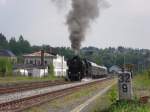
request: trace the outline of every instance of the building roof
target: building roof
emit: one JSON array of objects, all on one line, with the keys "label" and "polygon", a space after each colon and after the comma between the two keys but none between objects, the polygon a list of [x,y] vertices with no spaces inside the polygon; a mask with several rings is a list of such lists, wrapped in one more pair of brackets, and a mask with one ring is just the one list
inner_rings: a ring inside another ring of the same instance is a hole
[{"label": "building roof", "polygon": [[[41,57],[41,51],[37,52],[35,52],[30,54],[22,55],[25,57]],[[44,52],[44,57],[54,57],[54,55]]]},{"label": "building roof", "polygon": [[92,66],[96,67],[107,70],[108,69],[104,66],[97,65],[96,63],[90,62]]},{"label": "building roof", "polygon": [[0,50],[0,56],[7,57],[17,57],[9,50]]}]

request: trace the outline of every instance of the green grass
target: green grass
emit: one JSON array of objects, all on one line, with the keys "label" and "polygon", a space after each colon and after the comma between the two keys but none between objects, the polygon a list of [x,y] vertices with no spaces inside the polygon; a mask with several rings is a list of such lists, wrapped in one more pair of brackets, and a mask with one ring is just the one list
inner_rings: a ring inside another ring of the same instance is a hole
[{"label": "green grass", "polygon": [[144,96],[150,96],[150,79],[149,75],[147,71],[143,72],[142,74],[138,74],[137,77],[136,75],[133,81],[133,85],[134,95],[139,98],[139,97]]},{"label": "green grass", "polygon": [[[148,104],[143,104],[139,103],[139,100],[135,97],[133,101],[127,102],[129,101],[114,101],[114,95],[111,94],[114,94],[114,91],[117,91],[117,87],[115,86],[103,96],[101,98],[97,99],[97,104],[96,102],[97,106],[96,104],[94,108],[93,106],[93,110],[90,111],[93,112],[150,112],[150,106],[149,102]],[[117,98],[118,94],[117,93],[116,100],[118,97]]]},{"label": "green grass", "polygon": [[57,80],[63,80],[63,78],[59,78],[54,76],[55,75],[48,75],[50,76],[40,78],[36,77],[32,77],[20,76],[12,76],[0,77],[0,84],[17,83],[19,83],[32,82],[42,81]]},{"label": "green grass", "polygon": [[129,102],[127,101],[123,101],[117,102],[111,105],[111,107],[101,112],[150,112],[150,105],[147,105],[141,104],[137,101],[136,100],[134,101]]},{"label": "green grass", "polygon": [[[139,100],[141,96],[150,96],[150,78],[148,72],[145,71],[145,72],[136,75],[133,80],[133,84],[134,96],[133,100],[129,102],[130,101],[120,101],[114,100],[116,96],[116,100],[118,98],[118,94],[115,96],[114,90],[115,91],[118,93],[117,87],[113,87],[107,94],[102,97],[103,98],[99,100],[99,104],[101,105],[98,105],[94,108],[96,109],[90,112],[150,112],[150,103],[144,104],[139,103]],[[101,103],[103,104],[100,104]]]},{"label": "green grass", "polygon": [[135,88],[140,89],[150,89],[150,77],[148,76],[148,72],[144,71],[146,72],[144,72],[141,74],[137,74],[134,78],[133,83]]},{"label": "green grass", "polygon": [[[117,91],[117,86],[116,85],[112,87],[107,93],[100,97],[95,101],[95,105],[93,107],[90,111],[91,112],[103,112],[103,111],[108,109],[112,104],[112,103],[114,100],[114,96],[115,96],[118,94],[116,92],[115,95],[114,94],[115,91]],[[116,99],[118,97],[115,97],[115,98]]]},{"label": "green grass", "polygon": [[78,90],[75,92],[62,98],[54,100],[55,101],[49,102],[48,103],[38,106],[38,107],[36,106],[26,110],[23,112],[48,112],[49,108],[51,108],[55,110],[56,109],[60,109],[64,107],[73,106],[71,105],[75,103],[79,104],[85,102],[83,101],[87,99],[85,98],[92,96],[96,91],[100,91],[99,90],[104,88],[110,84],[114,82],[114,80],[111,80],[111,81],[103,83],[102,83],[99,85],[95,84],[92,86],[84,88],[80,90]]}]

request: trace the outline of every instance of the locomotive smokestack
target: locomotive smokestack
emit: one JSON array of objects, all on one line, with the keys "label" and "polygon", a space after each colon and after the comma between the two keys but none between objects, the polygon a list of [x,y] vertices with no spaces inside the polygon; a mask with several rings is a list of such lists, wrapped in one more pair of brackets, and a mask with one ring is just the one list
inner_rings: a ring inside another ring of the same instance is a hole
[{"label": "locomotive smokestack", "polygon": [[41,66],[45,65],[44,64],[44,50],[41,50]]}]

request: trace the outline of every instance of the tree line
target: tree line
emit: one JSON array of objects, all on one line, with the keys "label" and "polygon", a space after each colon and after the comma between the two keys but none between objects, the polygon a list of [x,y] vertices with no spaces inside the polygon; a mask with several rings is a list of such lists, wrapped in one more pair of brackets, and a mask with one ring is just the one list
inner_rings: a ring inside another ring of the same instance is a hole
[{"label": "tree line", "polygon": [[[112,67],[110,66],[116,65],[120,66],[124,64],[133,64],[135,69],[136,70],[141,71],[150,67],[150,50],[146,49],[139,49],[127,48],[120,46],[117,48],[111,47],[103,49],[94,47],[85,47],[80,50],[80,56],[88,59],[89,60],[101,65],[103,65],[107,67]],[[15,37],[13,37],[8,40],[7,39],[1,32],[0,35],[0,49],[7,49],[11,50],[14,54],[18,56],[22,56],[24,54],[31,53],[43,49],[47,52],[50,52],[50,48],[53,48],[49,45],[44,45],[40,46],[36,45],[31,45],[29,41],[24,39],[22,35],[20,35],[18,40],[17,41]],[[52,49],[57,53],[57,54],[65,56],[65,58],[66,60],[74,56],[74,52],[68,47],[56,47]]]},{"label": "tree line", "polygon": [[87,47],[82,49],[82,52],[83,56],[87,58],[96,62],[96,63],[104,65],[108,67],[108,68],[114,65],[122,66],[123,64],[130,65],[132,64],[134,67],[135,71],[142,71],[146,69],[149,69],[150,67],[150,50],[146,49],[137,49],[127,48],[120,46],[117,48],[113,48],[111,47],[103,49],[99,49],[94,47]]},{"label": "tree line", "polygon": [[0,34],[0,49],[8,49],[12,51],[12,52],[18,56],[18,55],[22,55],[23,53],[27,53],[31,52],[31,47],[30,43],[26,40],[25,41],[22,35],[20,35],[18,40],[17,41],[15,37],[11,37],[9,41],[8,39],[7,41],[6,36],[4,36],[1,32]]}]

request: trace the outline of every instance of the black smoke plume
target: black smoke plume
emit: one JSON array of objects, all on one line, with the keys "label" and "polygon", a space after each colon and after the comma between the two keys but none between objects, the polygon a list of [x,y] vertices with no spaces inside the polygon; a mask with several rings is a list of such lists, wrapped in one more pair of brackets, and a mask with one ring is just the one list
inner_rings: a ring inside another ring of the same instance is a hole
[{"label": "black smoke plume", "polygon": [[[95,20],[95,19],[99,17],[100,11],[100,9],[107,7],[108,7],[108,5],[106,1],[102,0],[71,0],[71,9],[68,14],[67,17],[66,24],[67,22],[69,33],[70,31],[70,35],[69,37],[71,42],[71,46],[75,53],[78,53],[80,49],[82,41],[84,41],[86,34],[87,29],[90,27],[90,23]],[[65,0],[51,0],[54,1],[60,5],[61,4],[60,1],[64,3],[63,1],[67,1]]]}]

